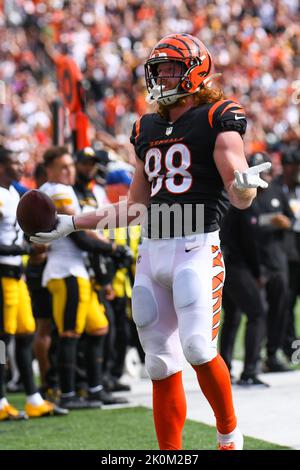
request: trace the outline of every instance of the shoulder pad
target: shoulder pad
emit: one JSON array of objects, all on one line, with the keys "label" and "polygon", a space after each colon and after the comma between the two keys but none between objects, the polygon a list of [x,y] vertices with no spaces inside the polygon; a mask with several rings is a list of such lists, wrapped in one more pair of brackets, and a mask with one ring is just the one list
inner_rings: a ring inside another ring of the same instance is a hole
[{"label": "shoulder pad", "polygon": [[247,123],[244,110],[242,106],[238,102],[231,100],[220,100],[211,106],[208,112],[208,118],[210,127],[214,129],[218,132],[231,131],[236,131],[243,135],[246,130]]}]

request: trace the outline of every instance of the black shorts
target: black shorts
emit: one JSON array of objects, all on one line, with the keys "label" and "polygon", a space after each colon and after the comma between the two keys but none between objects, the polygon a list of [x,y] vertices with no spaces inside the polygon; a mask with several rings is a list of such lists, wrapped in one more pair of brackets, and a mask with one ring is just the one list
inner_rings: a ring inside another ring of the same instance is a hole
[{"label": "black shorts", "polygon": [[45,265],[29,265],[25,271],[27,284],[30,294],[32,306],[33,314],[36,319],[53,319],[52,310],[52,297],[48,289],[42,286],[42,273]]}]

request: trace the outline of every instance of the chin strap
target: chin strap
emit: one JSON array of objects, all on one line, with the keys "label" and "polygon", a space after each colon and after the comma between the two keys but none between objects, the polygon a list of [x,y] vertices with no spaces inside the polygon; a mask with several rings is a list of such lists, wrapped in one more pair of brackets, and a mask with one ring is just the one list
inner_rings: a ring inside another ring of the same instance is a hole
[{"label": "chin strap", "polygon": [[[190,92],[182,93],[176,96],[175,92],[172,96],[172,94],[176,89],[168,90],[162,97],[161,95],[165,87],[164,85],[155,85],[148,94],[146,98],[146,102],[150,104],[156,103],[158,101],[165,105],[170,105],[176,102],[179,98],[190,95]],[[211,86],[211,81],[221,76],[223,73],[215,73],[204,79],[200,86],[195,92],[199,91],[201,86],[207,86],[209,89]]]},{"label": "chin strap", "polygon": [[165,85],[159,86],[161,85],[155,85],[148,94],[146,98],[147,103],[152,104],[150,103],[155,103],[158,99],[160,97],[161,93],[165,87]]}]

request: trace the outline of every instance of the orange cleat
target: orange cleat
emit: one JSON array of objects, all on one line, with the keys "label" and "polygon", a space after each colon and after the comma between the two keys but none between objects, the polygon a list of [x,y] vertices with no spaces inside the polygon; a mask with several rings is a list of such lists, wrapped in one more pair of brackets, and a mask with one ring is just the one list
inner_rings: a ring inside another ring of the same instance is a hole
[{"label": "orange cleat", "polygon": [[243,450],[243,445],[244,441],[243,436],[239,428],[237,426],[236,428],[233,432],[228,435],[228,440],[229,442],[222,443],[221,441],[223,440],[218,433],[218,450]]},{"label": "orange cleat", "polygon": [[234,442],[229,442],[231,443],[225,444],[223,445],[219,443],[218,446],[218,450],[224,451],[231,450],[236,450],[236,447]]}]

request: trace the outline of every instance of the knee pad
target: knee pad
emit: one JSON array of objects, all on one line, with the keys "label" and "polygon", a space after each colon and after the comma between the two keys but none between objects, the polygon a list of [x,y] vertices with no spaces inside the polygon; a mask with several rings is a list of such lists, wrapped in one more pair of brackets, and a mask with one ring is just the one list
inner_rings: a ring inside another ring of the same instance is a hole
[{"label": "knee pad", "polygon": [[143,286],[134,286],[132,294],[132,311],[133,319],[138,328],[144,328],[154,323],[158,318],[158,308],[155,300],[151,292],[147,287]]},{"label": "knee pad", "polygon": [[190,364],[195,365],[200,365],[208,362],[212,360],[217,354],[216,348],[213,347],[209,341],[205,340],[202,336],[198,335],[193,335],[186,340],[183,346],[183,352],[186,359]]},{"label": "knee pad", "polygon": [[161,380],[166,378],[181,370],[180,364],[176,364],[174,358],[170,355],[155,355],[148,352],[145,357],[145,366],[150,378],[153,380]]},{"label": "knee pad", "polygon": [[199,279],[197,275],[194,270],[190,269],[184,269],[177,274],[174,281],[173,288],[173,297],[175,309],[188,307],[194,304],[198,300],[199,296]]}]

